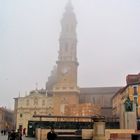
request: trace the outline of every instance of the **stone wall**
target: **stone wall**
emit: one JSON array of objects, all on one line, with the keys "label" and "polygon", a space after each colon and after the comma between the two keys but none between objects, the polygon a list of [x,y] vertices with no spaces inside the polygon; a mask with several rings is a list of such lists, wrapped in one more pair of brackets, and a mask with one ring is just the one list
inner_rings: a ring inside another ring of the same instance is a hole
[{"label": "stone wall", "polygon": [[84,140],[90,139],[94,138],[93,137],[94,130],[92,129],[82,129],[82,138],[83,140],[86,139]]},{"label": "stone wall", "polygon": [[[135,131],[134,129],[106,129],[105,132],[105,136],[106,140],[109,140],[110,139],[110,135],[113,134],[127,135],[126,134],[130,135],[136,132]],[[36,136],[37,140],[46,140],[47,136],[47,133],[51,130],[47,129],[40,129],[40,128],[36,130]],[[82,129],[82,138],[83,140],[92,139],[94,132],[94,130],[92,129]],[[72,130],[68,129],[70,130],[66,130],[64,131],[67,132],[65,131],[70,132],[74,132],[77,130]],[[54,130],[57,132],[61,132],[65,130],[55,129],[57,130]]]},{"label": "stone wall", "polygon": [[[38,128],[36,131],[36,139],[39,140],[46,140],[47,138],[47,133],[51,130],[49,129],[44,129]],[[65,132],[74,132],[77,130],[70,129],[66,129]],[[57,133],[62,132],[65,130],[59,129],[55,129],[56,134]]]},{"label": "stone wall", "polygon": [[133,129],[107,129],[106,128],[105,133],[106,140],[109,140],[110,139],[110,135],[113,134],[121,134],[119,135],[123,134],[125,135],[128,134],[129,135],[135,133],[135,130]]}]

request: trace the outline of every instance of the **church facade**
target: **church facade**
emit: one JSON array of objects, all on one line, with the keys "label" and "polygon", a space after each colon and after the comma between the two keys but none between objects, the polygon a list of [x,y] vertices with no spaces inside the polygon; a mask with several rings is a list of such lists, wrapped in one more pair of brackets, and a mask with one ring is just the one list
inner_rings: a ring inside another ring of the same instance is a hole
[{"label": "church facade", "polygon": [[46,85],[46,89],[39,90],[35,90],[28,95],[29,96],[15,98],[15,108],[16,124],[16,128],[22,127],[27,129],[29,120],[37,120],[32,115],[62,115],[81,116],[104,115],[102,116],[111,117],[112,107],[111,99],[116,92],[121,88],[119,87],[92,87],[90,88],[86,87],[80,88],[77,84],[77,73],[79,64],[77,58],[77,35],[76,30],[77,22],[76,17],[73,11],[73,7],[70,1],[65,7],[65,12],[61,21],[61,31],[59,41],[59,48],[58,59],[54,68],[51,74],[48,78]]}]

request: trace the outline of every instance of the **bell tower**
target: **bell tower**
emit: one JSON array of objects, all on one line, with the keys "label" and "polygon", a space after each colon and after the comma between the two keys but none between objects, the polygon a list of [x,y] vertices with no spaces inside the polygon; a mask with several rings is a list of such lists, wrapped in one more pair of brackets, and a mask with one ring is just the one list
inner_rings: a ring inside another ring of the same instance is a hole
[{"label": "bell tower", "polygon": [[78,66],[77,55],[77,47],[76,49],[77,43],[76,26],[77,24],[76,17],[73,11],[73,7],[71,3],[71,1],[69,1],[66,6],[65,11],[63,15],[63,17],[61,21],[61,31],[59,41],[59,51],[57,65],[57,78],[56,83],[53,88],[53,92],[54,106],[54,114],[59,115],[63,115],[65,111],[65,105],[68,104],[78,104],[79,102],[79,89],[77,85],[77,70]]}]

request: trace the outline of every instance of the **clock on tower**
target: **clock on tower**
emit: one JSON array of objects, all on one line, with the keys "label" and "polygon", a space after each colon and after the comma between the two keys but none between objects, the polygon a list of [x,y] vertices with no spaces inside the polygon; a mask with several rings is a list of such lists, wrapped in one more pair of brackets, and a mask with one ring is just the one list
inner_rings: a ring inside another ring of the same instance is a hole
[{"label": "clock on tower", "polygon": [[68,73],[70,68],[68,67],[63,67],[62,70],[62,74],[67,74]]}]

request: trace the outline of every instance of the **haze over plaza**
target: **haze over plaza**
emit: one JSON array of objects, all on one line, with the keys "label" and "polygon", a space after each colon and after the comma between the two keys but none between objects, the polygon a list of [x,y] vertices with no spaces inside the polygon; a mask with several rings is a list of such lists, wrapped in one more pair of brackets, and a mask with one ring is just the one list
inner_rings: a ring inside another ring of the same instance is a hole
[{"label": "haze over plaza", "polygon": [[[33,89],[35,89],[37,84],[38,88],[45,88],[45,84],[50,73],[57,59],[59,45],[58,41],[60,32],[60,20],[62,19],[62,15],[64,11],[64,7],[67,1],[63,0],[56,1],[54,0],[44,0],[40,1],[34,0],[29,1],[0,1],[0,42],[0,105],[11,107],[12,103],[12,98],[18,96],[20,91],[21,96]],[[125,85],[125,76],[130,73],[138,73],[140,69],[140,63],[139,65],[140,57],[139,53],[140,51],[140,10],[140,1],[129,1],[123,0],[111,1],[97,0],[99,1],[89,0],[73,0],[72,2],[74,6],[74,11],[77,17],[78,24],[77,29],[78,42],[77,47],[77,55],[79,64],[78,73],[78,85],[83,86],[90,86],[94,87],[99,86],[121,86]]]}]

